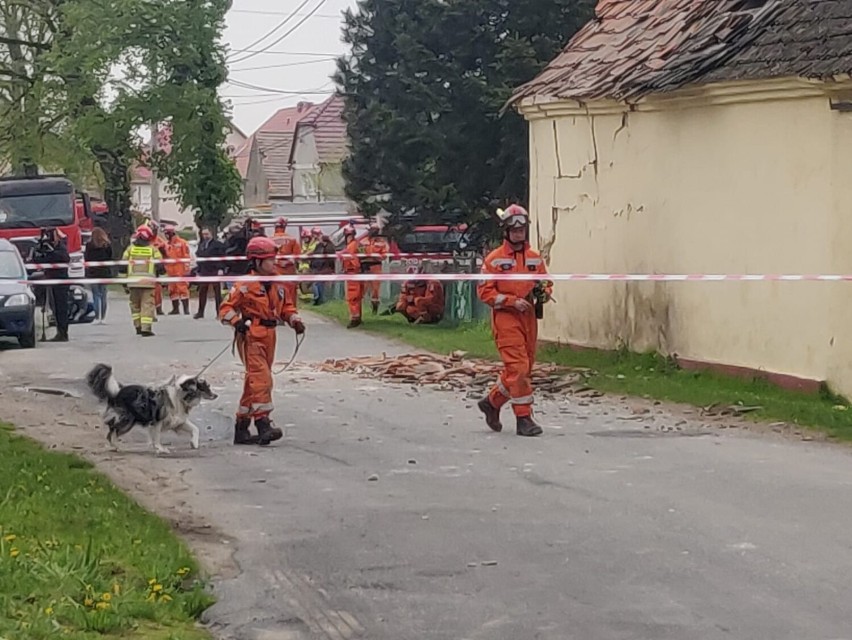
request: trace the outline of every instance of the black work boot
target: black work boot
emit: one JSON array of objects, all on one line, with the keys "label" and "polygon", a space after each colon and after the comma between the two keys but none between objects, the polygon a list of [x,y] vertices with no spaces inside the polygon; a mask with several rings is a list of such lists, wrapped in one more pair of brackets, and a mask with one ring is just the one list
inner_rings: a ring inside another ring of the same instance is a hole
[{"label": "black work boot", "polygon": [[186,299],[181,301],[183,309],[184,315],[190,315],[189,301],[190,300]]},{"label": "black work boot", "polygon": [[377,301],[372,301],[371,303],[372,313],[373,315],[377,315],[379,310],[379,302]]},{"label": "black work boot", "polygon": [[266,446],[275,441],[280,440],[283,436],[283,431],[276,427],[274,427],[271,421],[268,417],[255,419],[255,426],[258,432],[258,443],[262,446]]},{"label": "black work boot", "polygon": [[158,316],[160,316],[164,315],[164,311],[161,305],[156,307],[156,312]]},{"label": "black work boot", "polygon": [[143,332],[141,326],[136,326],[135,329],[136,334],[138,335],[142,335]]},{"label": "black work boot", "polygon": [[259,440],[258,437],[250,433],[249,429],[251,422],[250,418],[237,418],[235,424],[234,445],[253,445],[257,444]]},{"label": "black work boot", "polygon": [[168,315],[180,315],[179,302],[178,300],[173,300],[172,303],[172,309],[169,313]]},{"label": "black work boot", "polygon": [[500,410],[493,406],[489,398],[485,397],[479,401],[477,406],[485,416],[486,422],[489,428],[496,432],[501,432],[503,427],[500,418]]},{"label": "black work boot", "polygon": [[526,416],[522,417],[517,417],[517,435],[525,437],[534,437],[542,435],[543,431],[541,427],[535,422],[532,416]]},{"label": "black work boot", "polygon": [[67,331],[58,330],[56,335],[48,342],[68,342],[69,340]]},{"label": "black work boot", "polygon": [[348,329],[352,329],[357,327],[361,325],[363,323],[362,322],[361,318],[352,318],[347,326]]}]

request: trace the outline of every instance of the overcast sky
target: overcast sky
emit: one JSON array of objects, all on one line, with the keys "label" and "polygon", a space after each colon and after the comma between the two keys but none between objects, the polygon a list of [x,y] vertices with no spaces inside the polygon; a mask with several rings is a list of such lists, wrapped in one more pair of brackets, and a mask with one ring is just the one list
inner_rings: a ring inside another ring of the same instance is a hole
[{"label": "overcast sky", "polygon": [[232,117],[237,126],[249,135],[277,110],[304,100],[319,102],[329,96],[334,86],[329,77],[335,70],[334,56],[344,52],[345,48],[340,39],[343,9],[356,6],[356,0],[235,0],[228,15],[225,39],[232,52],[229,58],[229,81],[253,85],[259,89],[229,83],[222,88],[222,95],[228,98],[233,106]]}]

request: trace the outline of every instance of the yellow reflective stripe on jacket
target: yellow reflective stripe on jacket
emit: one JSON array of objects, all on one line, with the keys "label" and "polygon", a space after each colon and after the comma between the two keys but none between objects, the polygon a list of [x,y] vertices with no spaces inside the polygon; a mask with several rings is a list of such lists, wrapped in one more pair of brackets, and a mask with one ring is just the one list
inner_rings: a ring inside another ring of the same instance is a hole
[{"label": "yellow reflective stripe on jacket", "polygon": [[126,259],[132,261],[146,260],[140,263],[134,262],[128,265],[127,276],[146,276],[151,277],[155,276],[155,266],[153,260],[157,251],[155,247],[151,246],[145,246],[131,245],[125,253]]}]

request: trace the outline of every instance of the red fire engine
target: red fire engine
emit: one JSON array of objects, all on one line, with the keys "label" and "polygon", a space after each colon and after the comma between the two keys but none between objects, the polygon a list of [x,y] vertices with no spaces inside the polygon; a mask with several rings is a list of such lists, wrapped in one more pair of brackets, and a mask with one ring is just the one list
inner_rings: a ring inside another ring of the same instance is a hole
[{"label": "red fire engine", "polygon": [[0,238],[11,240],[25,259],[37,243],[42,230],[46,228],[57,228],[67,236],[67,248],[71,258],[70,277],[80,277],[84,276],[83,257],[83,227],[91,228],[91,206],[88,194],[76,191],[71,181],[60,175],[42,175],[33,177],[0,177]]}]

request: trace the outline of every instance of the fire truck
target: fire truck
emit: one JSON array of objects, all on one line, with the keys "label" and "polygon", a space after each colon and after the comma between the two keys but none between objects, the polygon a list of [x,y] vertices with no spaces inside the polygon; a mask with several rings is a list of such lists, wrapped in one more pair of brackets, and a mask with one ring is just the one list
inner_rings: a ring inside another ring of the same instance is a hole
[{"label": "fire truck", "polygon": [[41,175],[33,177],[0,177],[0,238],[10,239],[25,260],[30,255],[44,229],[53,228],[61,230],[67,238],[67,248],[71,258],[69,277],[83,277],[85,270],[83,264],[83,228],[90,226],[91,215],[91,204],[88,194],[76,190],[72,182],[62,175]]}]

